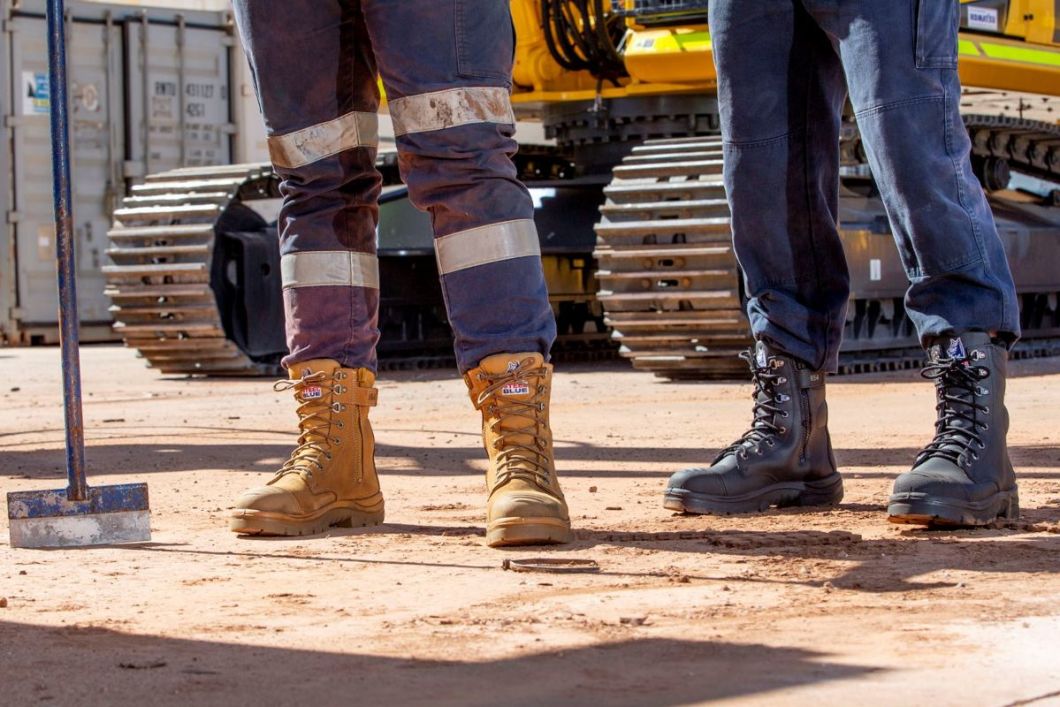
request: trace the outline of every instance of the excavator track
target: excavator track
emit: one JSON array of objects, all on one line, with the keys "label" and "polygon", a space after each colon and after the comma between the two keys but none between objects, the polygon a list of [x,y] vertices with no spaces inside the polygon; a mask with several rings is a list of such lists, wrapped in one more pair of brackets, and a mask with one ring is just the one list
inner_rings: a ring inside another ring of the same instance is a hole
[{"label": "excavator track", "polygon": [[597,229],[598,244],[594,254],[598,261],[599,296],[622,356],[631,359],[635,368],[671,378],[729,378],[745,375],[747,367],[737,356],[746,347],[751,333],[742,311],[740,274],[732,248],[729,212],[722,183],[722,141],[714,136],[645,141],[614,169]]},{"label": "excavator track", "polygon": [[[622,356],[631,359],[635,367],[669,379],[715,379],[747,376],[747,367],[736,355],[750,344],[750,332],[743,311],[741,277],[731,243],[729,214],[721,181],[722,147],[717,136],[646,141],[615,168],[597,227],[600,299]],[[968,114],[963,117],[973,143],[973,162],[988,192],[1006,189],[1012,172],[1060,184],[1060,125],[1000,115]],[[841,374],[922,367],[924,354],[907,322],[886,321],[896,331],[909,330],[905,340],[878,347],[851,334],[839,358]],[[1022,305],[1042,310],[1024,315],[1024,340],[1013,352],[1013,358],[1055,355],[1060,348],[1055,321],[1058,316],[1054,304],[1057,293],[1020,292]],[[886,310],[888,304],[868,300],[852,304],[869,312]],[[1053,191],[1053,204],[1060,208],[1060,191]]]},{"label": "excavator track", "polygon": [[257,361],[240,349],[226,332],[215,289],[214,255],[217,224],[235,212],[248,200],[276,198],[278,182],[269,165],[240,165],[218,167],[184,168],[149,176],[143,184],[137,185],[114,213],[114,225],[108,232],[110,246],[107,253],[114,264],[103,268],[115,329],[127,346],[137,349],[151,366],[166,374],[259,375],[276,373],[275,361]]}]

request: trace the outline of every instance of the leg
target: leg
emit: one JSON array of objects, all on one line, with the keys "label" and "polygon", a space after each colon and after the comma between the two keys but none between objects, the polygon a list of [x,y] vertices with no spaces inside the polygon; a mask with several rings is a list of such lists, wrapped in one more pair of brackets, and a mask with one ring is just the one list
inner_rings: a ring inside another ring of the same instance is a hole
[{"label": "leg", "polygon": [[836,227],[838,191],[838,128],[844,92],[838,58],[831,43],[798,2],[790,0],[713,0],[709,7],[725,144],[725,179],[732,212],[734,243],[751,294],[749,313],[757,344],[749,360],[755,385],[752,427],[707,467],[686,469],[671,476],[664,497],[665,508],[694,513],[734,513],[764,510],[770,506],[838,504],[844,492],[828,436],[824,368],[835,368],[848,290],[846,265]]},{"label": "leg", "polygon": [[508,3],[498,0],[363,0],[397,135],[401,170],[415,205],[431,213],[442,285],[455,338],[457,360],[476,407],[482,412],[484,441],[490,460],[488,471],[487,541],[491,546],[564,542],[571,538],[569,515],[555,472],[548,415],[552,367],[545,362],[555,335],[555,324],[547,294],[529,193],[517,179],[511,156],[515,151],[514,117],[509,98],[514,40]]},{"label": "leg", "polygon": [[378,339],[378,266],[375,255],[375,234],[380,178],[374,167],[377,138],[378,91],[375,81],[375,61],[358,4],[336,0],[235,0],[235,16],[257,86],[259,101],[267,128],[270,156],[282,180],[283,202],[279,218],[286,320],[289,351],[285,366],[309,359],[333,359],[348,367],[376,368],[375,345]]},{"label": "leg", "polygon": [[455,338],[455,350],[461,373],[472,369],[488,356],[502,352],[535,351],[547,357],[556,333],[542,268],[531,199],[517,177],[511,157],[518,147],[513,139],[514,118],[509,99],[514,41],[508,4],[491,0],[365,0],[364,7],[395,124],[402,173],[414,205],[431,213],[442,285]]},{"label": "leg", "polygon": [[956,71],[958,4],[955,0],[906,0],[884,3],[873,0],[844,0],[835,27],[858,121],[910,281],[906,306],[930,355],[924,375],[935,382],[938,403],[935,436],[914,461],[913,469],[897,478],[888,511],[895,522],[979,525],[1018,515],[1018,492],[1006,442],[1008,418],[1004,403],[1006,346],[1019,338],[1016,292],[984,192],[973,175],[969,160],[970,143],[959,114],[960,87]]},{"label": "leg", "polygon": [[384,519],[384,505],[374,464],[374,437],[366,414],[375,401],[374,377],[378,300],[378,269],[375,253],[376,202],[380,181],[374,167],[378,97],[373,56],[358,4],[339,0],[234,0],[235,15],[255,78],[267,130],[271,159],[282,180],[283,203],[280,214],[281,262],[289,351],[286,361],[298,409],[300,433],[297,447],[270,483],[240,495],[230,518],[230,529],[243,534],[300,535],[319,532],[333,525],[375,525]]},{"label": "leg", "polygon": [[725,151],[725,183],[731,207],[734,247],[746,278],[749,297],[748,312],[755,337],[817,369],[835,370],[848,295],[848,274],[837,227],[839,118],[846,93],[835,48],[797,1],[768,0],[752,3],[721,0],[710,5],[710,20],[719,80],[719,94]]},{"label": "leg", "polygon": [[1009,345],[1019,337],[1019,312],[1014,284],[987,200],[972,170],[969,157],[971,145],[959,112],[961,90],[957,70],[957,29],[959,6],[954,0],[905,0],[883,3],[872,0],[844,0],[836,28],[852,101],[873,173],[877,181],[911,285],[906,296],[907,309],[925,347],[935,338],[956,336],[969,331],[994,332]]}]

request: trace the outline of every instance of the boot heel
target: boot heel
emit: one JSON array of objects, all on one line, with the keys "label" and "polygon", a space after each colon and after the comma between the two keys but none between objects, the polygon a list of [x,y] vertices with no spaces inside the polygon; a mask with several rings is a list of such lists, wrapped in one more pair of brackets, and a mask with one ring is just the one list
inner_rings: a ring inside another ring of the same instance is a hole
[{"label": "boot heel", "polygon": [[838,472],[834,472],[828,476],[822,479],[805,482],[805,488],[800,494],[797,500],[797,506],[834,506],[840,503],[844,495],[842,476]]},{"label": "boot heel", "polygon": [[1004,510],[999,515],[1007,520],[1014,521],[1020,517],[1020,508],[1018,495],[1018,491],[1013,491]]}]

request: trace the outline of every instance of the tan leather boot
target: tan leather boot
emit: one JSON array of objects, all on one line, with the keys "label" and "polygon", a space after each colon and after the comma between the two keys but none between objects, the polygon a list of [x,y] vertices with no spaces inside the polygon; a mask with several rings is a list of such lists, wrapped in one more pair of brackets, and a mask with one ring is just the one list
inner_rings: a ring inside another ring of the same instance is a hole
[{"label": "tan leather boot", "polygon": [[277,382],[276,390],[294,390],[298,408],[300,434],[297,447],[272,480],[265,486],[249,490],[239,497],[231,514],[230,529],[241,534],[270,535],[302,535],[319,533],[331,526],[354,527],[380,524],[384,518],[384,504],[374,463],[374,436],[368,418],[368,408],[377,402],[374,374],[366,369],[347,369],[334,360],[319,359],[301,362],[289,370],[290,380]]},{"label": "tan leather boot", "polygon": [[490,355],[465,375],[472,401],[483,414],[483,441],[490,461],[486,477],[489,494],[487,509],[487,543],[491,546],[564,543],[572,539],[568,509],[555,472],[549,414],[552,368],[538,352]]}]

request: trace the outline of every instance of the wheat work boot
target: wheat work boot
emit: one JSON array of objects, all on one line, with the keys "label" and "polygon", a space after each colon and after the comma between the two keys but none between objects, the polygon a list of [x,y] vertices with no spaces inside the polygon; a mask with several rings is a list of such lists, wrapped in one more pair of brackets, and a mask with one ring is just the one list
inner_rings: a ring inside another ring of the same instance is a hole
[{"label": "wheat work boot", "polygon": [[486,481],[489,494],[487,508],[487,543],[492,546],[568,543],[572,538],[568,509],[555,472],[551,430],[549,424],[549,408],[552,368],[539,353],[495,354],[483,360],[478,367],[464,374],[472,401],[483,417],[483,440],[489,459]]},{"label": "wheat work boot", "polygon": [[921,374],[935,383],[937,398],[936,436],[918,455],[911,470],[896,479],[888,507],[890,522],[928,525],[977,526],[988,524],[1000,518],[1015,520],[1019,515],[1018,488],[1006,441],[1009,419],[1004,400],[1007,352],[1004,347],[993,343],[987,333],[972,332],[956,337],[929,342],[929,362]]},{"label": "wheat work boot", "polygon": [[370,370],[342,368],[337,361],[321,359],[302,362],[290,369],[290,380],[277,382],[276,390],[293,390],[298,409],[300,434],[297,447],[268,485],[247,491],[238,498],[231,514],[230,529],[238,533],[260,535],[305,535],[319,533],[332,526],[356,527],[380,524],[384,518],[384,503],[374,462],[374,437],[368,418],[368,408],[376,404],[375,376]]},{"label": "wheat work boot", "polygon": [[754,408],[751,429],[717,456],[709,467],[687,469],[674,474],[669,480],[664,496],[664,508],[695,514],[730,514],[763,511],[772,506],[828,506],[838,504],[843,496],[842,476],[838,473],[827,427],[827,406],[825,394],[825,372],[813,370],[798,360],[771,350],[764,342],[757,342],[755,348],[742,356],[749,361],[754,381]]}]

